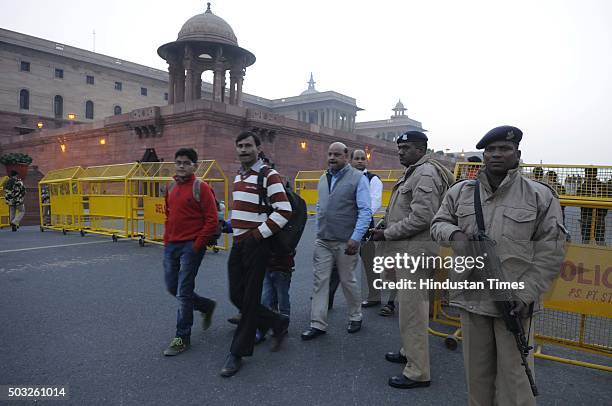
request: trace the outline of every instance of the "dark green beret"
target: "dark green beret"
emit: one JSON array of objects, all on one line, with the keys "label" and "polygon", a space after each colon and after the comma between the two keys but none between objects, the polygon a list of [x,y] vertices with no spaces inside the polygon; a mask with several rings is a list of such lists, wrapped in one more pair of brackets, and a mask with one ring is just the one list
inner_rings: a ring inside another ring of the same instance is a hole
[{"label": "dark green beret", "polygon": [[523,134],[521,130],[516,127],[510,126],[500,126],[493,129],[486,133],[484,137],[477,143],[476,148],[479,149],[483,149],[489,144],[496,141],[508,141],[516,143],[518,145],[522,138]]},{"label": "dark green beret", "polygon": [[399,145],[399,143],[408,142],[416,142],[420,141],[423,142],[427,142],[428,140],[427,136],[423,133],[418,131],[406,131],[400,136],[396,140]]}]

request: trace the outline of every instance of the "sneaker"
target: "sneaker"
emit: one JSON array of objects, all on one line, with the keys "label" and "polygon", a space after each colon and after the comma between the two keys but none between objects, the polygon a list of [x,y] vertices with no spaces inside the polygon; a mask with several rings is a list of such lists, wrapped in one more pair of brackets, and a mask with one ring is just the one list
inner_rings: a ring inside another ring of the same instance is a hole
[{"label": "sneaker", "polygon": [[174,356],[179,354],[187,350],[190,346],[190,338],[175,337],[172,341],[167,349],[163,352],[165,356]]},{"label": "sneaker", "polygon": [[216,301],[215,303],[213,300],[211,308],[206,312],[201,312],[203,322],[202,327],[203,331],[206,331],[211,325],[212,321],[212,317],[214,313],[214,311],[216,307]]}]

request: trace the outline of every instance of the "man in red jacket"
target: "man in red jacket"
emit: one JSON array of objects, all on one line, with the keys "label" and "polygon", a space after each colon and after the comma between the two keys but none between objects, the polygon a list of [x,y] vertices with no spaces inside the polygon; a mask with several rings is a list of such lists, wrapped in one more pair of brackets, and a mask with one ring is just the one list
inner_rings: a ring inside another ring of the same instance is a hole
[{"label": "man in red jacket", "polygon": [[194,173],[197,168],[198,155],[194,149],[182,148],[175,153],[176,174],[173,181],[168,185],[165,195],[166,218],[164,236],[164,261],[165,281],[167,290],[180,301],[177,316],[176,336],[164,352],[165,356],[174,356],[188,349],[190,345],[191,328],[193,324],[193,309],[203,313],[203,328],[206,329],[210,326],[212,315],[216,305],[216,301],[197,295],[194,291],[195,279],[207,245],[217,230],[217,212],[215,199],[212,189],[207,183],[196,180]]}]

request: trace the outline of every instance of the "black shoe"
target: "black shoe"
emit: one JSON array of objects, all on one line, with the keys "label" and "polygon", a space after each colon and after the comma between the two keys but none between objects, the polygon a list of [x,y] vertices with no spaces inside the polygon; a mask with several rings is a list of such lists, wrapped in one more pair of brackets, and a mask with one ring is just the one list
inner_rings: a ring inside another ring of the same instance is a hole
[{"label": "black shoe", "polygon": [[212,317],[214,313],[214,311],[216,307],[216,302],[214,301],[213,300],[211,306],[206,312],[202,312],[202,319],[203,321],[202,328],[204,331],[208,329],[211,325],[212,321]]},{"label": "black shoe", "polygon": [[11,223],[11,226],[12,232],[16,232],[17,231],[17,227],[16,225]]},{"label": "black shoe", "polygon": [[384,317],[388,317],[393,315],[395,311],[395,305],[393,304],[385,304],[379,311],[379,315]]},{"label": "black shoe", "polygon": [[301,335],[302,340],[306,341],[314,339],[321,335],[327,334],[326,333],[326,331],[312,327],[308,330],[304,331]]},{"label": "black shoe", "polygon": [[410,389],[422,387],[430,387],[430,381],[414,381],[406,377],[402,374],[397,376],[392,376],[388,381],[389,386],[402,389]]},{"label": "black shoe", "polygon": [[273,333],[273,344],[270,351],[275,352],[279,351],[283,340],[288,333],[288,329],[290,318],[284,315],[279,315],[278,328]]},{"label": "black shoe", "polygon": [[362,323],[361,321],[350,321],[347,327],[348,334],[349,333],[355,333],[359,331],[361,329]]},{"label": "black shoe", "polygon": [[228,319],[226,320],[231,324],[238,325],[241,319],[241,315],[240,313],[236,315],[231,317]]},{"label": "black shoe", "polygon": [[227,357],[224,365],[220,373],[221,377],[230,377],[234,375],[238,372],[241,367],[242,359],[240,356],[236,356],[230,353]]},{"label": "black shoe", "polygon": [[390,362],[395,363],[402,364],[406,364],[407,362],[407,358],[398,351],[399,352],[389,352],[385,354],[385,359]]},{"label": "black shoe", "polygon": [[375,306],[380,305],[381,301],[372,301],[366,300],[362,302],[361,305],[363,308],[367,308]]}]

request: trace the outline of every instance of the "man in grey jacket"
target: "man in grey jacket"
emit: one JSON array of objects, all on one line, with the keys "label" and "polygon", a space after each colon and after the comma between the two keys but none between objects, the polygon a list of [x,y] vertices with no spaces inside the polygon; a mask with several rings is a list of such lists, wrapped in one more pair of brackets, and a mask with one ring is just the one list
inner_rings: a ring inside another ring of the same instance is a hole
[{"label": "man in grey jacket", "polygon": [[[521,129],[509,126],[502,126],[490,130],[475,147],[484,150],[484,167],[479,170],[476,179],[457,182],[449,190],[432,222],[431,235],[436,241],[452,241],[455,248],[466,247],[478,230],[475,205],[475,188],[478,181],[485,233],[497,242],[496,253],[501,261],[501,269],[508,282],[522,284],[525,288],[513,290],[516,300],[512,312],[522,317],[524,330],[530,343],[533,339],[532,310],[538,311],[542,306],[542,294],[547,290],[558,273],[563,260],[566,235],[560,204],[555,192],[547,185],[521,175],[519,166],[520,156],[519,143],[522,138]],[[514,337],[508,330],[492,298],[476,291],[451,292],[451,305],[460,308],[464,359],[470,405],[532,405],[536,404]],[[469,275],[461,274],[466,279],[479,278],[479,273],[473,270]],[[528,357],[528,365],[533,371],[533,351]]]},{"label": "man in grey jacket", "polygon": [[371,221],[370,194],[368,180],[361,171],[355,169],[348,164],[348,148],[343,143],[333,142],[328,149],[328,162],[329,168],[319,181],[318,188],[317,217],[317,237],[313,256],[314,282],[311,309],[311,319],[310,328],[301,334],[302,340],[311,340],[326,333],[330,278],[333,266],[337,267],[349,311],[349,321],[347,330],[350,334],[360,330],[362,321],[361,302],[361,292],[357,281],[355,267],[361,239],[366,232]]}]

